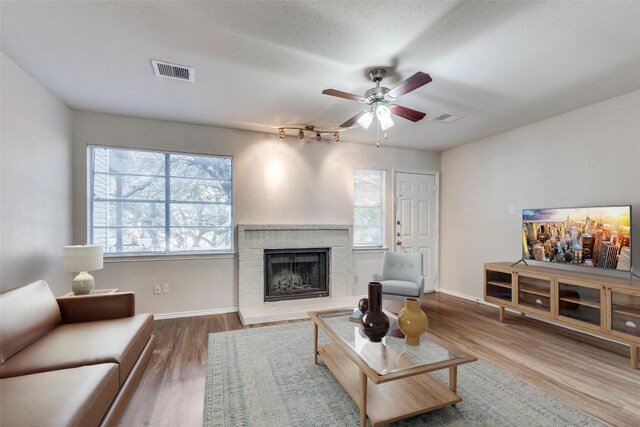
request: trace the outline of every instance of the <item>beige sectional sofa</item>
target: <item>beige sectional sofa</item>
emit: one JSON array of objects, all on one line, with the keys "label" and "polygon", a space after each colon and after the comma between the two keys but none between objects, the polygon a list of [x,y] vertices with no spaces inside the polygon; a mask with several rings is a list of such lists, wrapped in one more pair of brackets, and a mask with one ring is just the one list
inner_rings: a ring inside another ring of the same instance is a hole
[{"label": "beige sectional sofa", "polygon": [[132,396],[153,352],[154,343],[152,314],[135,314],[134,293],[123,293],[55,298],[45,281],[38,281],[23,287],[0,294],[0,422],[1,426],[115,426]]}]

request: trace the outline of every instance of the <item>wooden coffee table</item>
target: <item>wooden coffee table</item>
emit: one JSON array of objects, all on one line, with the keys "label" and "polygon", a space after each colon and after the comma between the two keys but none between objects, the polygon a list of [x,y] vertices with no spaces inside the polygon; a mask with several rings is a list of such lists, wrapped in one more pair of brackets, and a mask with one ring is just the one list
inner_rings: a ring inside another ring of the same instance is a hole
[{"label": "wooden coffee table", "polygon": [[[373,427],[413,416],[458,403],[463,399],[456,393],[457,381],[457,365],[477,361],[476,357],[470,355],[427,332],[421,337],[420,346],[406,346],[403,338],[393,337],[395,316],[388,312],[392,325],[390,332],[381,343],[371,343],[362,332],[359,325],[348,320],[353,309],[310,312],[309,316],[314,323],[314,360],[317,365],[319,355],[341,385],[360,407],[361,426],[365,426],[367,417]],[[427,373],[449,368],[449,385],[444,385]],[[330,343],[318,345],[318,327],[329,337]]]}]

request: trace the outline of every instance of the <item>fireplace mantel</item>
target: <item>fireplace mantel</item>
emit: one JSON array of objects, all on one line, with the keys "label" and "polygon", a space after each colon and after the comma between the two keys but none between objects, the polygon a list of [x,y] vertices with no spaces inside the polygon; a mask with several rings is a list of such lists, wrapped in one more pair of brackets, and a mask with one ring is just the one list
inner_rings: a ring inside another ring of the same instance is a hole
[{"label": "fireplace mantel", "polygon": [[[238,226],[238,304],[241,321],[245,324],[306,317],[306,313],[294,308],[306,305],[305,300],[269,302],[264,302],[264,249],[330,248],[329,273],[329,297],[321,298],[314,298],[314,304],[324,304],[330,308],[352,294],[351,250],[353,241],[352,225],[316,224],[294,224],[290,225],[280,224],[243,224]],[[277,311],[277,319],[256,315],[266,310],[272,313]],[[286,308],[291,306],[292,310]]]}]

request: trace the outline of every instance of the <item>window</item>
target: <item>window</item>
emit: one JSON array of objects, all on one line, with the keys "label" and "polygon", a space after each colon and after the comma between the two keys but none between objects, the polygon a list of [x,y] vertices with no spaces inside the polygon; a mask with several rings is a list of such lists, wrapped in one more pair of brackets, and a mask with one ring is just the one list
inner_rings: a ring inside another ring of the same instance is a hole
[{"label": "window", "polygon": [[382,247],[384,242],[384,206],[385,184],[385,170],[355,168],[354,173],[354,246],[365,247]]},{"label": "window", "polygon": [[232,251],[232,161],[230,157],[184,154],[93,146],[89,146],[88,161],[89,199],[89,241],[93,244],[102,244],[105,254],[166,254],[211,251]]}]

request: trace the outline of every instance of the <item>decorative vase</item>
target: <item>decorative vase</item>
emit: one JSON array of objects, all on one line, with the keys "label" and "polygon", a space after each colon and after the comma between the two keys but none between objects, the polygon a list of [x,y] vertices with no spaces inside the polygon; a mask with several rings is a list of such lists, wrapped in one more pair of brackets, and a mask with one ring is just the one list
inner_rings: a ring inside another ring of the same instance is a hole
[{"label": "decorative vase", "polygon": [[368,286],[368,309],[361,319],[361,328],[364,334],[368,337],[371,342],[380,342],[389,330],[390,324],[388,317],[382,311],[382,285],[378,282],[370,282]]},{"label": "decorative vase", "polygon": [[420,307],[420,300],[417,298],[406,298],[404,308],[402,308],[398,314],[397,318],[399,329],[405,334],[405,341],[407,345],[416,346],[420,344],[420,337],[426,330],[428,326],[428,317]]},{"label": "decorative vase", "polygon": [[358,305],[358,309],[364,314],[367,310],[368,312],[368,300],[367,298],[363,298],[361,300],[360,298]]}]

